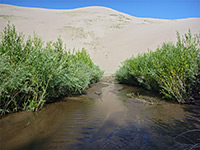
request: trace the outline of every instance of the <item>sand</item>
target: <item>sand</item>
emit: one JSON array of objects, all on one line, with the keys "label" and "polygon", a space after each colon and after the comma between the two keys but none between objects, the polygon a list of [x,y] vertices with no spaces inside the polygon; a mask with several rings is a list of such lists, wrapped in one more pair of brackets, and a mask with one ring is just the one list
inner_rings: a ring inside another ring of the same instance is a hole
[{"label": "sand", "polygon": [[31,35],[35,32],[46,42],[50,40],[55,41],[59,36],[62,38],[68,49],[80,50],[81,48],[85,48],[91,56],[92,60],[104,70],[105,70],[105,76],[114,74],[124,60],[133,56],[135,56],[139,53],[147,52],[149,50],[154,50],[164,42],[172,41],[176,42],[176,31],[178,31],[182,34],[187,32],[190,27],[192,33],[200,33],[200,18],[192,18],[176,20],[165,20],[161,19],[139,18],[135,17],[104,7],[88,7],[69,10],[56,10],[33,8],[18,7],[9,5],[0,4],[0,31],[1,33],[9,21],[16,26],[17,31],[22,32],[27,36]]}]

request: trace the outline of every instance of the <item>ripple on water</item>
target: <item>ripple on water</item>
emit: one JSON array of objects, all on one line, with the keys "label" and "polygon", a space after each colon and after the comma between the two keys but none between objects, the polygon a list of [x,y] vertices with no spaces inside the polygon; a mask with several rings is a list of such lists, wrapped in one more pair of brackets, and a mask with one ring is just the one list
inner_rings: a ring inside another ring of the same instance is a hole
[{"label": "ripple on water", "polygon": [[[89,149],[117,150],[121,149],[126,150],[132,149],[136,150],[163,149],[190,149],[195,146],[196,143],[200,143],[200,114],[198,106],[190,105],[183,105],[171,103],[161,100],[155,95],[141,89],[117,84],[109,83],[105,80],[98,83],[88,90],[86,95],[76,97],[66,98],[62,101],[48,105],[42,110],[37,113],[30,113],[22,112],[10,115],[0,120],[1,141],[3,149],[25,149],[34,150],[38,149],[43,150],[47,149],[54,150],[67,150],[80,149],[91,150]],[[126,93],[133,93],[132,97],[128,97]],[[98,92],[102,94],[94,94]]]}]

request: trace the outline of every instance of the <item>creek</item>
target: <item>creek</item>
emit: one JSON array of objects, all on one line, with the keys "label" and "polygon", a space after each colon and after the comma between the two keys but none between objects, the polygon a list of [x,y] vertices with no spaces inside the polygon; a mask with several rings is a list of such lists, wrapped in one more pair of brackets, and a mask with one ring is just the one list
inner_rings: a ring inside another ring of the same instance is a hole
[{"label": "creek", "polygon": [[168,149],[173,150],[191,149],[200,148],[200,114],[199,107],[194,105],[183,105],[165,101],[160,99],[157,95],[148,91],[138,88],[114,83],[113,79],[105,78],[88,89],[84,95],[73,97],[67,97],[60,101],[46,105],[43,109],[38,112],[29,112],[25,111],[8,115],[0,120],[0,142],[2,150],[75,150],[102,150],[100,149],[109,150],[130,150],[163,150]]}]

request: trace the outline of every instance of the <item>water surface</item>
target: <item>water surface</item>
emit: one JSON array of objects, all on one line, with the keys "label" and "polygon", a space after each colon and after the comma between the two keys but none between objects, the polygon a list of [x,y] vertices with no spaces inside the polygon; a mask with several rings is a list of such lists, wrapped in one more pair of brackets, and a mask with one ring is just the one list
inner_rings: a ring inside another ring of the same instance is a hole
[{"label": "water surface", "polygon": [[78,150],[83,149],[87,150],[94,149],[114,150],[123,149],[145,150],[168,149],[172,150],[179,149],[196,149],[200,148],[200,113],[197,106],[191,105],[183,105],[171,103],[159,99],[156,95],[141,89],[113,83],[111,79],[104,79],[87,90],[87,94],[81,96],[66,98],[59,102],[46,105],[44,109],[36,113],[30,112],[21,112],[9,115],[0,120],[0,137],[1,149],[14,150],[44,150],[48,149],[53,150]]}]

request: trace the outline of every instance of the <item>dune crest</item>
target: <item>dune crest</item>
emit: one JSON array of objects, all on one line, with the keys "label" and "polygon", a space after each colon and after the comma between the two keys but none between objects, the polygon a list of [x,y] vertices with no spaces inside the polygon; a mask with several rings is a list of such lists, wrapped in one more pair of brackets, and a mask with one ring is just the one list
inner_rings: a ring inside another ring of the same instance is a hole
[{"label": "dune crest", "polygon": [[192,33],[200,33],[200,18],[194,18],[175,20],[154,19],[148,18],[139,18],[128,15],[109,8],[96,6],[66,10],[55,10],[35,8],[29,8],[0,4],[0,31],[2,31],[9,21],[17,27],[17,31],[23,32],[26,36],[31,35],[35,32],[46,41],[52,40],[55,41],[60,35],[68,49],[77,49],[86,48],[90,54],[93,61],[101,67],[105,71],[105,75],[112,75],[117,69],[121,62],[130,57],[139,53],[145,52],[149,49],[154,50],[164,42],[176,40],[176,31],[179,31],[181,34],[186,33],[189,28],[191,29]]}]

